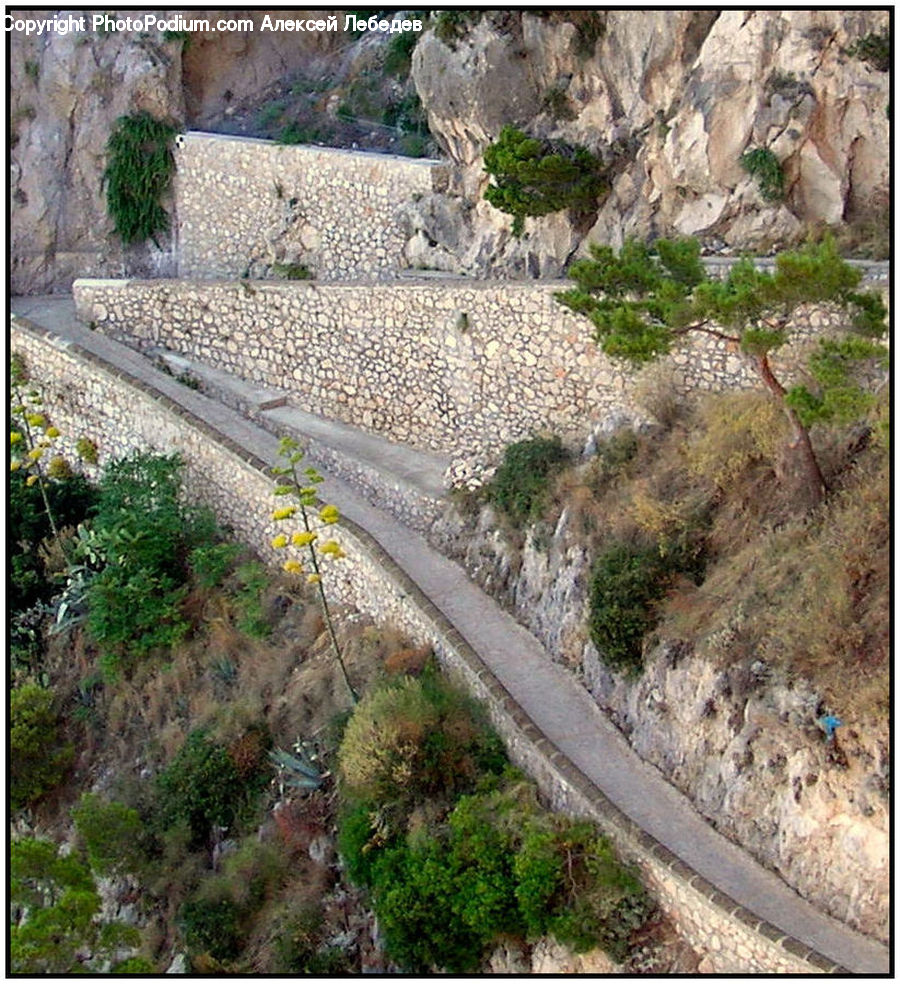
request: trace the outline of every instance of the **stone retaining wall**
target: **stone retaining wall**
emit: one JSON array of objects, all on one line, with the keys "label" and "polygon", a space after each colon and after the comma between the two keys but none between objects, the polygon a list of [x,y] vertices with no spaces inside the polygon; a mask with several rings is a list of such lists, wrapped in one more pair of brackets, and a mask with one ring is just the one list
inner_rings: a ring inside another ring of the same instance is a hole
[{"label": "stone retaining wall", "polygon": [[[698,337],[657,365],[634,374],[606,358],[590,338],[590,324],[558,304],[552,296],[564,283],[505,284],[479,281],[402,281],[390,285],[79,280],[72,287],[80,318],[117,339],[142,348],[160,346],[264,386],[285,391],[303,409],[415,446],[465,457],[497,451],[510,442],[547,429],[566,437],[583,436],[593,423],[620,411],[636,417],[641,393],[659,373],[668,374],[676,391],[710,390],[727,386],[758,386],[757,379],[734,346],[709,337]],[[795,325],[799,338],[840,323],[839,313],[810,307],[802,312]],[[788,366],[796,348],[788,346],[772,361],[776,368]]]},{"label": "stone retaining wall", "polygon": [[432,192],[434,177],[445,167],[433,161],[315,147],[281,145],[268,141],[190,132],[176,141],[175,204],[179,277],[256,277],[273,264],[303,263],[317,276],[340,280],[352,277],[392,278],[403,265],[402,250],[408,236],[401,218],[401,207],[414,195]]},{"label": "stone retaining wall", "polygon": [[[841,973],[843,969],[758,918],[718,891],[630,821],[536,728],[460,634],[366,531],[345,519],[338,530],[349,557],[324,573],[330,595],[399,626],[420,642],[432,645],[445,666],[465,679],[473,692],[487,702],[494,724],[504,739],[513,760],[531,774],[555,807],[574,816],[593,818],[615,842],[622,853],[640,865],[649,888],[703,958],[702,970],[711,973]],[[100,449],[100,463],[133,450],[179,451],[185,457],[188,487],[215,510],[221,522],[233,526],[239,538],[254,545],[270,562],[276,559],[268,544],[276,530],[270,516],[273,503],[271,479],[266,476],[267,462],[239,446],[159,392],[71,343],[62,343],[49,332],[18,317],[11,327],[11,352],[21,352],[43,394],[47,415],[72,441],[89,435]]]}]

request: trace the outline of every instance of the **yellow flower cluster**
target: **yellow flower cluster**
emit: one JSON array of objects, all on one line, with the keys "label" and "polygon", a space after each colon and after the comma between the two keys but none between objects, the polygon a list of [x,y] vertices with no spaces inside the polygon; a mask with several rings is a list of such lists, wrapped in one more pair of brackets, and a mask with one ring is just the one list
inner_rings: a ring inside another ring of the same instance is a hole
[{"label": "yellow flower cluster", "polygon": [[334,524],[338,522],[340,518],[339,510],[333,505],[326,505],[319,511],[319,517],[322,522],[326,524]]}]

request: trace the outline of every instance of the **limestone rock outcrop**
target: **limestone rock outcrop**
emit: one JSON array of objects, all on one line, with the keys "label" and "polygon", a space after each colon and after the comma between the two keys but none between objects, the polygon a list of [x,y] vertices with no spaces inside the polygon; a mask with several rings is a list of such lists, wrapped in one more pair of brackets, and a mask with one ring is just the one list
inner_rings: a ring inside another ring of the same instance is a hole
[{"label": "limestone rock outcrop", "polygon": [[[11,172],[10,176],[11,280],[13,293],[44,293],[68,290],[75,276],[165,275],[173,271],[170,242],[124,248],[112,231],[101,184],[106,164],[106,142],[117,117],[144,110],[159,118],[183,119],[180,42],[141,36],[136,32],[112,32],[102,35],[91,32],[89,20],[85,32],[47,32],[41,37],[16,34],[10,52]],[[17,13],[17,17],[47,18],[48,10]]]},{"label": "limestone rock outcrop", "polygon": [[[857,40],[887,30],[885,13],[859,10],[783,11],[625,11],[590,12],[597,21],[570,23],[573,12],[486,16],[449,45],[430,32],[419,43],[413,56],[413,77],[429,116],[430,128],[462,172],[442,203],[419,202],[413,222],[420,265],[431,255],[436,268],[497,275],[554,275],[591,240],[619,244],[628,236],[697,235],[715,250],[769,249],[795,242],[808,227],[867,218],[885,210],[889,193],[889,75],[848,52]],[[481,200],[488,178],[482,167],[482,152],[507,122],[536,135],[584,145],[613,162],[614,182],[588,235],[572,227],[564,213],[526,221],[526,235],[517,240],[510,235],[511,219]],[[756,147],[772,151],[784,175],[784,200],[769,203],[739,161],[743,153]],[[456,222],[447,221],[455,206]]]}]

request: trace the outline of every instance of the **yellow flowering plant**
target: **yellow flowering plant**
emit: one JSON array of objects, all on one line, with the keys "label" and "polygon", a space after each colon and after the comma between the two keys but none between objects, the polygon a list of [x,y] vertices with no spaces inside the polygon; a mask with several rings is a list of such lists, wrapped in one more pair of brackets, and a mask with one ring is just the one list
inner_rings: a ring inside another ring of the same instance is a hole
[{"label": "yellow flowering plant", "polygon": [[289,496],[299,503],[273,509],[272,518],[279,523],[298,518],[302,521],[302,530],[276,535],[270,542],[273,549],[285,549],[291,546],[304,548],[308,558],[309,570],[297,559],[289,558],[281,565],[286,572],[299,575],[306,573],[306,583],[317,588],[324,619],[328,630],[333,651],[354,704],[358,701],[358,695],[351,683],[337,638],[321,574],[320,562],[322,558],[337,560],[347,556],[335,539],[329,539],[320,544],[318,526],[323,529],[338,524],[341,512],[332,504],[320,504],[317,487],[324,479],[314,467],[308,465],[299,471],[304,454],[295,440],[286,436],[281,438],[278,451],[285,464],[271,468],[278,481],[273,491],[275,496]]},{"label": "yellow flowering plant", "polygon": [[[24,361],[20,355],[14,353],[10,361],[10,377],[11,391],[10,471],[28,471],[25,483],[27,487],[38,486],[54,540],[59,544],[65,556],[66,552],[49,500],[46,482],[48,476],[41,461],[54,442],[60,435],[60,431],[48,421],[42,407],[43,400],[37,389],[27,387],[29,379]],[[62,460],[59,456],[55,456],[50,464]]]}]

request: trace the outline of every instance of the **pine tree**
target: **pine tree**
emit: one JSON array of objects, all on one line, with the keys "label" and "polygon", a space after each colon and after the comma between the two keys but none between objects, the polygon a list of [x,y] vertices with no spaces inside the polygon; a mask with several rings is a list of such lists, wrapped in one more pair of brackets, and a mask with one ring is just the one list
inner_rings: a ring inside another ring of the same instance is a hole
[{"label": "pine tree", "polygon": [[[569,272],[577,287],[555,295],[558,301],[592,321],[594,337],[606,355],[638,367],[665,355],[682,337],[700,333],[736,345],[789,422],[792,435],[790,449],[800,480],[801,503],[811,507],[819,504],[827,488],[808,431],[816,422],[845,421],[864,412],[873,397],[853,381],[852,365],[861,360],[886,360],[886,348],[879,342],[885,331],[886,310],[878,293],[858,290],[862,274],[841,258],[832,239],[778,255],[774,274],[759,270],[749,258],[734,264],[726,280],[710,280],[701,261],[697,240],[657,241],[652,248],[639,242],[628,241],[617,255],[611,247],[591,245],[591,258],[575,262]],[[808,363],[812,390],[800,384],[789,389],[777,378],[769,358],[789,341],[789,327],[798,308],[810,302],[838,307],[847,317],[842,337],[823,339]]]}]

